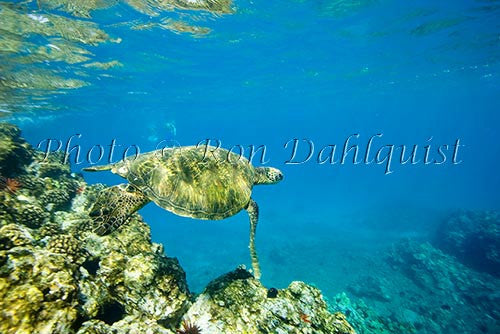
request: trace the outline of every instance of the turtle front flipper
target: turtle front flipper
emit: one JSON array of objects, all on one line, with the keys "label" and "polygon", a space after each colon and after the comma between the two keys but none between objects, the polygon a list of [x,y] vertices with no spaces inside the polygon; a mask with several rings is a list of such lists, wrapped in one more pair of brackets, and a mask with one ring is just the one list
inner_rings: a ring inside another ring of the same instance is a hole
[{"label": "turtle front flipper", "polygon": [[132,214],[149,202],[147,198],[133,186],[126,184],[121,184],[102,190],[99,194],[96,201],[90,211],[89,215],[94,221],[93,231],[99,235],[104,235],[109,234],[116,230],[128,220]]},{"label": "turtle front flipper", "polygon": [[259,262],[256,251],[255,246],[255,238],[257,223],[258,223],[259,209],[257,203],[251,199],[246,209],[248,213],[250,220],[250,240],[249,245],[250,253],[254,275],[255,279],[260,279],[261,275]]}]

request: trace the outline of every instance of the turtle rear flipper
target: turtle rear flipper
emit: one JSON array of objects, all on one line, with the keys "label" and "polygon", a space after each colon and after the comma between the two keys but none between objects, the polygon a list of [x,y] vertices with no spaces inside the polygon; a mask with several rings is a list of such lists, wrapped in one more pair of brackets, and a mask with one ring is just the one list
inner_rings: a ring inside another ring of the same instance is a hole
[{"label": "turtle rear flipper", "polygon": [[250,236],[249,247],[252,264],[254,276],[256,279],[260,279],[261,275],[259,262],[256,251],[255,246],[255,237],[258,220],[259,213],[259,209],[257,203],[251,198],[246,209],[249,216],[250,222]]},{"label": "turtle rear flipper", "polygon": [[90,211],[89,216],[93,219],[94,223],[92,230],[99,235],[105,235],[111,233],[127,222],[131,215],[148,203],[150,201],[146,197],[133,186],[126,184],[123,184],[104,189],[100,192],[96,201]]}]

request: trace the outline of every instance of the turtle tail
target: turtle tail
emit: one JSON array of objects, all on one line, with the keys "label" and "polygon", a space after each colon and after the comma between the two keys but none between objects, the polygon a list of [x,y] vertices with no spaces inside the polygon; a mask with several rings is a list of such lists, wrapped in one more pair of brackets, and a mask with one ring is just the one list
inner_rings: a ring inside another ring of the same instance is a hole
[{"label": "turtle tail", "polygon": [[87,167],[83,168],[83,171],[95,172],[100,171],[107,171],[112,169],[112,165],[103,165],[99,166],[95,166]]}]

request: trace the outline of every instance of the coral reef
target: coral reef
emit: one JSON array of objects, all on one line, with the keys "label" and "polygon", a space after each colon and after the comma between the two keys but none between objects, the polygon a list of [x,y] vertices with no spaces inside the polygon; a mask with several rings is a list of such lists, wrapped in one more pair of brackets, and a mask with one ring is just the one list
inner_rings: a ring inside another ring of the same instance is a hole
[{"label": "coral reef", "polygon": [[[177,260],[165,257],[161,245],[151,243],[148,226],[139,219],[135,218],[115,235],[103,237],[99,237],[93,233],[86,233],[85,246],[92,259],[99,259],[98,268],[94,277],[85,282],[83,288],[88,299],[83,308],[89,316],[94,316],[98,310],[94,307],[103,300],[103,291],[107,292],[113,303],[118,303],[126,314],[137,315],[144,315],[165,325],[174,326],[188,306],[190,296],[185,279],[185,273],[179,265]],[[96,295],[95,286],[99,288]]]},{"label": "coral reef", "polygon": [[463,265],[452,256],[445,254],[428,243],[418,243],[408,239],[394,245],[387,258],[388,263],[397,271],[401,272],[413,282],[419,289],[406,289],[406,308],[404,316],[421,333],[495,333],[500,331],[500,311],[497,306],[500,302],[500,296],[498,292],[500,281],[491,275],[475,271]]},{"label": "coral reef", "polygon": [[379,334],[400,333],[404,333],[408,334],[412,333],[416,333],[416,329],[410,324],[397,321],[393,319],[381,317],[361,300],[354,303],[344,292],[336,295],[332,301],[330,301],[330,308],[335,311],[339,311],[346,315],[347,320],[349,321],[359,334],[369,334],[373,333]]},{"label": "coral reef", "polygon": [[[0,333],[140,333],[145,332],[162,334],[187,333],[325,333],[350,334],[355,332],[341,313],[329,313],[319,290],[300,282],[293,282],[286,290],[267,289],[246,270],[238,269],[214,281],[195,300],[188,288],[185,275],[176,258],[165,257],[162,245],[152,243],[149,227],[137,213],[121,228],[110,235],[100,236],[92,232],[89,211],[103,185],[86,186],[80,175],[72,173],[59,154],[46,157],[34,151],[19,135],[19,130],[13,126],[0,125],[0,133],[5,133],[12,146],[27,150],[23,153],[18,148],[15,154],[26,157],[15,171],[24,184],[14,193],[0,190],[0,309]],[[6,167],[9,158],[0,162],[0,167]]]},{"label": "coral reef", "polygon": [[39,205],[27,203],[21,206],[16,206],[12,213],[15,221],[19,223],[23,224],[31,228],[37,228],[41,226],[45,221],[47,219],[48,215]]},{"label": "coral reef", "polygon": [[184,320],[200,328],[202,333],[311,333],[350,334],[355,332],[341,313],[329,313],[320,291],[301,282],[292,282],[288,288],[279,291],[275,298],[268,298],[266,288],[248,272],[241,267],[211,282],[197,299],[184,316]]},{"label": "coral reef", "polygon": [[391,299],[390,292],[386,290],[385,285],[381,283],[382,278],[378,278],[370,276],[365,276],[359,278],[355,283],[348,286],[348,289],[353,295],[363,297],[367,297],[372,299],[376,299],[382,301],[388,301]]},{"label": "coral reef", "polygon": [[80,247],[80,241],[71,235],[67,234],[58,234],[60,235],[55,235],[50,238],[47,244],[46,249],[54,253],[65,255],[70,262],[76,262],[82,254],[82,250]]},{"label": "coral reef", "polygon": [[441,224],[438,229],[435,238],[434,243],[445,252],[455,256],[464,263],[476,269],[500,276],[500,213],[493,211],[463,211],[455,214],[450,217]]},{"label": "coral reef", "polygon": [[91,320],[84,322],[76,334],[107,334],[111,333],[116,334],[138,334],[142,333],[153,334],[174,334],[175,332],[164,327],[152,320],[139,318],[131,316],[125,316],[123,319],[110,324],[100,320]]},{"label": "coral reef", "polygon": [[0,188],[9,192],[12,194],[13,194],[21,187],[21,183],[18,180],[10,178],[2,178],[4,177],[0,178]]},{"label": "coral reef", "polygon": [[[73,268],[68,266],[63,256],[54,254],[46,250],[27,245],[19,245],[6,250],[0,251],[0,256],[3,260],[0,272],[0,306],[2,310],[0,317],[0,332],[5,333],[69,333],[78,316],[77,308],[78,304],[77,292],[78,290]],[[27,235],[30,232],[24,231]]]},{"label": "coral reef", "polygon": [[[31,228],[37,228],[44,224],[47,220],[49,215],[37,202],[31,202],[29,197],[27,197],[23,194],[17,195],[5,190],[4,192],[0,192],[0,199],[3,201],[0,209],[0,225],[6,224],[10,221],[14,221],[19,224],[27,226]],[[23,189],[22,193],[26,193]]]},{"label": "coral reef", "polygon": [[4,226],[0,228],[0,244],[2,249],[9,249],[13,247],[20,246],[24,246],[28,245],[33,244],[34,240],[32,236],[27,230],[16,224],[11,223]]},{"label": "coral reef", "polygon": [[48,236],[52,236],[57,235],[62,233],[62,230],[59,224],[53,221],[48,221],[39,228],[38,232],[42,239],[43,238]]},{"label": "coral reef", "polygon": [[45,157],[34,152],[19,136],[19,130],[13,126],[1,125],[0,129],[10,129],[13,146],[27,148],[24,154],[31,157],[17,170],[23,180],[29,180],[29,187],[23,187],[14,194],[7,191],[0,192],[2,198],[0,238],[0,292],[2,312],[0,324],[0,332],[67,333],[75,332],[83,321],[88,332],[93,324],[99,328],[100,321],[116,323],[123,319],[120,331],[127,332],[126,328],[140,328],[140,323],[151,323],[151,328],[159,327],[158,333],[168,332],[164,326],[175,328],[182,314],[188,308],[190,295],[185,280],[185,275],[175,259],[164,257],[162,246],[151,243],[148,226],[136,216],[120,233],[107,237],[100,237],[84,230],[89,221],[88,210],[101,187],[85,187],[85,191],[77,192],[84,182],[79,175],[72,174],[60,155]]},{"label": "coral reef", "polygon": [[0,123],[0,175],[5,178],[14,176],[24,164],[29,163],[32,155],[32,151],[26,143],[20,139],[20,130],[16,127],[7,123]]}]

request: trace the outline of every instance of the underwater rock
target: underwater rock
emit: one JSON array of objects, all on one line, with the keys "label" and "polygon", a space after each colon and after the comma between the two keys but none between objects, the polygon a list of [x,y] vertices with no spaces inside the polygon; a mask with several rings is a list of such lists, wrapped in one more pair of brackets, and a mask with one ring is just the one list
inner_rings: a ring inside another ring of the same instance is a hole
[{"label": "underwater rock", "polygon": [[3,177],[10,177],[18,173],[21,167],[29,163],[32,155],[32,151],[29,146],[24,140],[20,138],[20,130],[16,126],[6,123],[0,123],[0,175]]},{"label": "underwater rock", "polygon": [[[93,233],[89,233],[86,237],[86,250],[95,258],[99,258],[99,267],[94,278],[88,277],[95,284],[108,291],[110,299],[123,306],[124,312],[128,314],[141,315],[157,320],[165,324],[172,324],[177,322],[189,305],[190,296],[186,281],[184,272],[176,259],[164,257],[162,246],[151,243],[149,227],[137,218],[133,218],[129,223],[113,235],[101,237]],[[94,295],[91,289],[88,298],[98,299],[102,297]]]},{"label": "underwater rock", "polygon": [[332,301],[330,301],[330,307],[333,311],[342,312],[358,334],[379,334],[402,333],[408,334],[417,332],[415,328],[411,323],[406,323],[400,322],[394,319],[386,318],[382,317],[369,307],[361,300],[354,302],[344,293],[341,293],[336,295]]},{"label": "underwater rock", "polygon": [[391,299],[390,294],[386,287],[387,284],[381,278],[377,278],[370,276],[365,276],[359,278],[355,283],[348,286],[348,290],[353,294],[358,297],[364,297],[372,299],[375,299],[386,302]]},{"label": "underwater rock", "polygon": [[267,298],[267,289],[247,271],[241,267],[213,281],[208,285],[203,293],[199,295],[194,303],[183,317],[184,321],[198,327],[203,334],[218,333],[311,333],[348,334],[355,333],[343,314],[328,312],[326,304],[319,290],[302,282],[292,282],[288,288],[279,291],[278,295],[274,298]]},{"label": "underwater rock", "polygon": [[44,191],[46,190],[45,185],[44,179],[37,177],[39,176],[28,174],[24,174],[17,177],[17,178],[22,186],[22,189],[25,189],[31,193],[34,197],[38,197],[43,194]]},{"label": "underwater rock", "polygon": [[23,245],[0,251],[0,258],[5,258],[0,268],[0,317],[0,333],[70,333],[73,324],[77,319],[78,315],[77,286],[72,269],[68,267],[64,257],[29,245]]},{"label": "underwater rock", "polygon": [[475,271],[458,262],[455,257],[445,254],[428,243],[418,243],[409,239],[406,239],[392,246],[387,258],[388,263],[408,277],[419,289],[412,302],[407,303],[407,307],[411,306],[413,310],[407,309],[405,313],[406,320],[412,321],[420,333],[477,333],[484,332],[495,333],[500,330],[500,311],[497,307],[500,303],[500,295],[498,291],[500,280],[488,274]]},{"label": "underwater rock", "polygon": [[8,207],[5,202],[6,202],[6,198],[4,194],[0,193],[0,227],[5,225],[9,223],[12,219],[9,213],[8,212]]},{"label": "underwater rock", "polygon": [[439,248],[448,253],[455,256],[465,264],[481,271],[487,272],[496,276],[500,276],[500,214],[495,211],[464,211],[453,215],[439,226],[435,238],[434,242]]},{"label": "underwater rock", "polygon": [[419,286],[423,289],[430,289],[436,291],[443,291],[463,290],[468,287],[468,274],[470,271],[464,266],[457,262],[450,256],[445,254],[428,243],[420,244],[410,239],[405,239],[394,245],[389,253],[388,258],[389,263],[395,267],[400,269]]},{"label": "underwater rock", "polygon": [[17,223],[33,228],[37,228],[44,224],[50,216],[34,199],[32,200],[28,197],[22,194],[17,195],[17,193],[11,193],[7,192],[0,192],[0,199],[2,204],[0,204],[0,225],[11,223]]},{"label": "underwater rock", "polygon": [[174,332],[159,325],[155,322],[150,320],[138,318],[132,316],[128,316],[121,320],[109,325],[102,321],[96,320],[91,320],[84,323],[78,331],[77,334],[107,334],[111,333],[116,334],[139,334],[143,333],[152,334],[174,334]]}]

